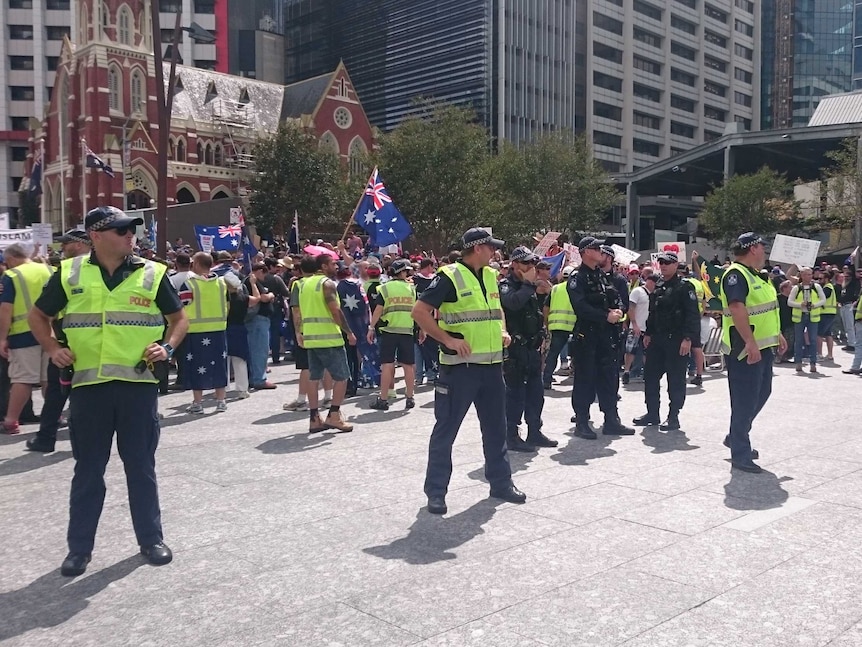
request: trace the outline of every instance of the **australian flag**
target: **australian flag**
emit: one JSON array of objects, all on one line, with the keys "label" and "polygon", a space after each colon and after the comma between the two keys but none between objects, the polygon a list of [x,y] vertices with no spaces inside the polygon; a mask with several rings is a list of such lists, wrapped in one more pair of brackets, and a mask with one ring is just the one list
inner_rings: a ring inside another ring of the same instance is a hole
[{"label": "australian flag", "polygon": [[243,229],[240,225],[222,226],[203,226],[195,225],[194,228],[199,248],[204,249],[203,240],[204,237],[211,237],[213,251],[227,251],[234,252],[238,251],[242,242]]},{"label": "australian flag", "polygon": [[42,171],[43,161],[41,151],[36,153],[36,159],[31,170],[28,193],[32,197],[36,197],[42,193],[42,189],[41,185],[42,181]]},{"label": "australian flag", "polygon": [[86,166],[89,168],[100,168],[109,178],[114,178],[115,176],[114,172],[111,166],[106,163],[99,157],[84,143],[84,150],[86,158]]},{"label": "australian flag", "polygon": [[356,223],[360,225],[370,237],[371,246],[380,247],[396,244],[404,240],[412,234],[412,228],[394,204],[386,189],[376,167],[370,177],[353,217]]}]

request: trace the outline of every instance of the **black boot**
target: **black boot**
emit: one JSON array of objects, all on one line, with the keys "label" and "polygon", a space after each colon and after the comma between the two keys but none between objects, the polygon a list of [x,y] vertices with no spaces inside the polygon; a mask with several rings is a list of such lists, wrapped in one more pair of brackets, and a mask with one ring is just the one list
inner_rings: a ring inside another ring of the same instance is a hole
[{"label": "black boot", "polygon": [[675,431],[681,429],[678,417],[678,412],[671,410],[666,420],[662,422],[659,428],[662,431]]},{"label": "black boot", "polygon": [[612,416],[606,416],[604,425],[602,431],[603,435],[633,435],[636,433],[634,429],[626,426],[622,424],[618,416],[610,417]]},{"label": "black boot", "polygon": [[648,412],[647,413],[639,417],[633,419],[633,424],[640,426],[651,426],[660,424],[660,419],[658,415],[654,413]]},{"label": "black boot", "polygon": [[536,451],[536,447],[528,442],[524,441],[515,430],[514,432],[509,432],[507,435],[507,447],[509,451],[531,453]]},{"label": "black boot", "polygon": [[532,432],[528,432],[526,442],[538,447],[543,447],[552,448],[558,446],[558,441],[550,439],[539,430]]},{"label": "black boot", "polygon": [[579,420],[576,424],[574,435],[584,439],[588,439],[592,440],[597,438],[596,433],[592,429],[590,425],[588,420],[581,421]]}]

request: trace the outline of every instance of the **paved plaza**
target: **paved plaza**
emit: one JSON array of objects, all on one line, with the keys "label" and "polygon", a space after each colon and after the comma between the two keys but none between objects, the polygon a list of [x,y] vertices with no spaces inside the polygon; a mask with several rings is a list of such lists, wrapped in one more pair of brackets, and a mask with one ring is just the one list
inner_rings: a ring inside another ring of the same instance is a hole
[{"label": "paved plaza", "polygon": [[[724,374],[711,374],[700,389],[689,385],[682,432],[641,431],[635,436],[582,440],[571,435],[568,381],[546,400],[545,432],[561,445],[532,455],[511,454],[516,485],[529,496],[522,506],[488,500],[477,421],[471,411],[456,444],[447,516],[428,515],[422,490],[428,436],[433,424],[433,388],[420,387],[415,410],[403,411],[403,394],[388,413],[369,410],[370,396],[350,399],[343,412],[357,427],[352,434],[307,435],[307,414],[282,412],[282,403],[295,395],[297,373],[290,365],[271,369],[279,390],[256,393],[217,415],[210,399],[205,417],[185,414],[190,394],[170,394],[159,401],[165,417],[157,462],[166,541],[176,554],[172,565],[152,568],[138,554],[130,519],[121,462],[115,454],[107,472],[108,493],[91,566],[80,579],[61,578],[72,455],[65,431],[53,455],[27,454],[22,449],[30,433],[0,437],[0,641],[3,645],[64,646],[383,646],[464,647],[613,646],[862,646],[862,430],[859,423],[861,380],[827,364],[819,377],[795,375],[792,366],[777,367],[773,396],[755,426],[754,443],[768,472],[756,476],[731,470],[722,442],[730,415]],[[625,387],[620,408],[624,421],[643,412],[642,382]],[[838,351],[844,369],[851,358]]]}]

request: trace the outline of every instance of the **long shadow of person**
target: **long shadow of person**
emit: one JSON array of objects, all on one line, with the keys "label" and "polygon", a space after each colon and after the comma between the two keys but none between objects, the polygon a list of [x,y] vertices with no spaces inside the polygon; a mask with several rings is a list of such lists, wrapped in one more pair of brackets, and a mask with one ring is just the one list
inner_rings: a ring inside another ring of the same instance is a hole
[{"label": "long shadow of person", "polygon": [[296,453],[322,446],[331,445],[329,441],[334,434],[328,433],[311,434],[305,433],[300,433],[292,436],[270,439],[260,444],[256,448],[266,454],[283,454]]},{"label": "long shadow of person", "polygon": [[662,432],[655,424],[644,428],[642,435],[642,440],[643,444],[653,448],[651,453],[658,454],[674,451],[688,451],[698,449],[700,446],[691,445],[687,436],[683,430],[667,432]]},{"label": "long shadow of person", "polygon": [[28,452],[19,456],[0,462],[0,476],[7,476],[22,473],[41,468],[61,462],[72,457],[72,451],[62,451],[45,454],[34,452]]},{"label": "long shadow of person", "polygon": [[[527,453],[521,452],[508,452],[508,456],[512,474],[514,474],[527,469],[530,463],[538,454],[538,452]],[[467,473],[470,479],[483,482],[487,482],[485,475],[485,469],[484,466]]]},{"label": "long shadow of person", "polygon": [[25,633],[34,629],[55,627],[67,621],[88,607],[91,598],[113,583],[127,576],[145,563],[140,555],[134,555],[82,579],[71,580],[60,575],[58,569],[45,574],[22,589],[0,593],[0,616],[3,620],[0,624],[0,642]]},{"label": "long shadow of person", "polygon": [[457,558],[451,550],[484,533],[482,526],[492,518],[501,502],[491,499],[484,499],[464,511],[448,517],[433,515],[421,508],[418,513],[406,536],[394,540],[387,544],[364,548],[362,552],[384,559],[402,560],[410,564],[428,564]]},{"label": "long shadow of person", "polygon": [[779,477],[775,474],[766,470],[758,474],[752,474],[735,469],[731,469],[731,479],[725,486],[725,506],[737,510],[763,510],[781,507],[788,498],[788,492],[781,487],[781,483],[793,480],[790,476]]},{"label": "long shadow of person", "polygon": [[587,440],[572,436],[568,443],[550,458],[562,465],[587,465],[589,461],[615,455],[617,452],[609,447],[614,437],[604,435],[599,432],[596,440]]}]

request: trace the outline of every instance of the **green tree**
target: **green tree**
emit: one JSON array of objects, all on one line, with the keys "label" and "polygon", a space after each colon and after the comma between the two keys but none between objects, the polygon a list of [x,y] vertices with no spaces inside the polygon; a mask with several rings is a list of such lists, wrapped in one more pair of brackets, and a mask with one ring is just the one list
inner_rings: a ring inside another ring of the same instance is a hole
[{"label": "green tree", "polygon": [[466,229],[478,225],[487,225],[491,210],[486,183],[485,168],[490,154],[487,130],[475,122],[475,116],[469,111],[455,106],[433,106],[426,104],[426,109],[416,116],[408,118],[379,141],[378,164],[390,195],[413,229],[419,246],[442,251]]},{"label": "green tree", "polygon": [[336,157],[319,149],[316,137],[298,126],[282,122],[275,135],[258,141],[254,150],[257,172],[251,182],[250,221],[260,229],[282,234],[289,229],[295,211],[299,213],[301,222],[308,223],[302,228],[307,232],[310,225],[320,231],[333,231],[338,229],[338,221],[344,222],[342,215],[336,212],[339,192],[343,181],[342,170]]},{"label": "green tree", "polygon": [[810,229],[820,231],[837,228],[841,234],[853,231],[862,208],[862,170],[859,166],[858,157],[858,141],[854,138],[849,138],[844,140],[839,148],[826,154],[832,163],[822,170],[821,201],[813,211],[812,222],[807,223]]},{"label": "green tree", "polygon": [[792,186],[784,176],[764,166],[755,173],[747,175],[736,175],[728,179],[720,186],[716,187],[707,195],[698,221],[711,240],[728,249],[740,234],[747,231],[754,231],[765,236],[770,236],[779,233],[796,233],[799,228],[799,204],[793,199]]},{"label": "green tree", "polygon": [[524,144],[519,149],[505,141],[497,156],[491,163],[493,181],[500,205],[499,215],[494,223],[495,230],[519,242],[530,241],[532,233],[541,229],[566,233],[594,229],[601,223],[608,210],[620,199],[620,195],[592,154],[586,139],[567,131],[559,131],[542,135],[533,142]]}]

